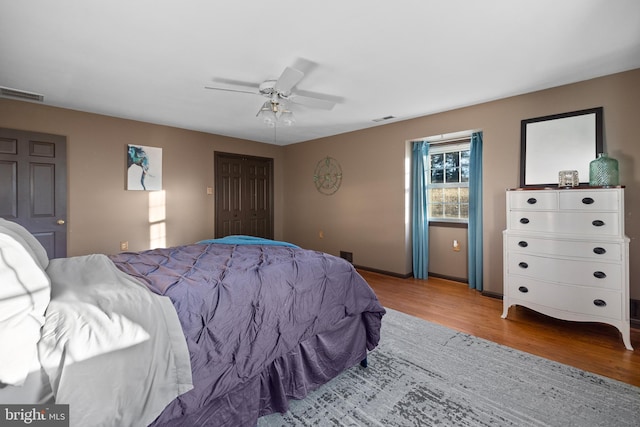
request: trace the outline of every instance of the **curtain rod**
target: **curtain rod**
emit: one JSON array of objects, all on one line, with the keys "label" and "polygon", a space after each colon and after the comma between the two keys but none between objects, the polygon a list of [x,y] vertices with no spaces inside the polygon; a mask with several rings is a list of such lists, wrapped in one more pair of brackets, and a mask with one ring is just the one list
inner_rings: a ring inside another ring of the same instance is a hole
[{"label": "curtain rod", "polygon": [[470,140],[471,139],[471,135],[466,136],[453,138],[451,138],[434,141],[428,139],[424,139],[431,145],[434,145],[450,143],[460,141]]},{"label": "curtain rod", "polygon": [[456,132],[445,134],[435,135],[424,138],[413,140],[416,142],[421,141],[425,141],[431,144],[438,144],[449,143],[458,141],[469,140],[473,133],[483,131],[480,129],[472,129],[470,130]]}]

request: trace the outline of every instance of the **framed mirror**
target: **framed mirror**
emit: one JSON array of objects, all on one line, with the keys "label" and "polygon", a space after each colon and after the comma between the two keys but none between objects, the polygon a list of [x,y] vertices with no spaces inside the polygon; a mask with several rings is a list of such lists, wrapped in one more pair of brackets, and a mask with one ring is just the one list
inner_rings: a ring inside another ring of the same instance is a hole
[{"label": "framed mirror", "polygon": [[603,152],[603,107],[589,109],[522,120],[521,125],[521,152],[520,187],[531,187],[557,185],[559,171],[566,170],[578,170],[578,178],[581,184],[589,182],[589,163],[596,158],[598,153]]}]

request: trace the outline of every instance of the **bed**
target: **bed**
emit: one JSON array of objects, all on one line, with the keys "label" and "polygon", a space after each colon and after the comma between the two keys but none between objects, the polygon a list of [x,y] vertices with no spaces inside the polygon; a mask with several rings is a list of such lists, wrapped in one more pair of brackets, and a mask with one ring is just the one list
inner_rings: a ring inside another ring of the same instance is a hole
[{"label": "bed", "polygon": [[71,425],[138,426],[255,426],[259,416],[287,410],[290,399],[301,399],[344,370],[367,360],[366,356],[378,343],[384,309],[369,286],[350,263],[340,258],[277,241],[240,236],[204,241],[195,244],[108,256],[100,254],[49,260],[39,242],[19,225],[0,219],[0,352],[0,403],[27,403],[50,402],[69,404]]}]

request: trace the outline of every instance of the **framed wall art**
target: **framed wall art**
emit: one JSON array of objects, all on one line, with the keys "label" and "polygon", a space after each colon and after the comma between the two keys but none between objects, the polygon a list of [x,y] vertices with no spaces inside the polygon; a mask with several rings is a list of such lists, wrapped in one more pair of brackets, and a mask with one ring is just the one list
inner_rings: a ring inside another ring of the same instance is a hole
[{"label": "framed wall art", "polygon": [[155,191],[162,190],[162,148],[128,144],[127,149],[127,190]]}]

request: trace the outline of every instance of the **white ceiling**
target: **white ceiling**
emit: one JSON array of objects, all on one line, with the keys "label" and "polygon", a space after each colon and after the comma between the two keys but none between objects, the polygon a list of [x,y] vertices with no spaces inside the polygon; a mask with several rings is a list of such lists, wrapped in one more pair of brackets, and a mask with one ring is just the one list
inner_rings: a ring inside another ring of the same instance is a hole
[{"label": "white ceiling", "polygon": [[[75,0],[0,0],[0,86],[44,94],[44,104],[281,145],[324,137],[570,83],[640,67],[640,1],[636,0],[326,0],[320,1],[280,0],[213,1],[209,0],[121,0],[99,1]],[[292,105],[298,122],[292,127],[267,128],[255,115],[266,98],[251,94],[208,90],[204,86],[232,87],[219,82],[226,79],[257,83],[278,78],[287,65],[306,72],[297,89],[342,98],[342,102],[330,111]],[[391,115],[397,118],[381,123],[372,120]]]}]

